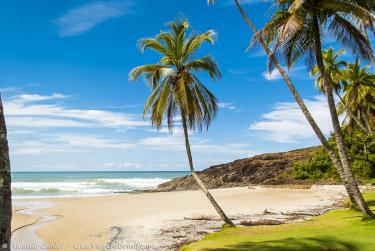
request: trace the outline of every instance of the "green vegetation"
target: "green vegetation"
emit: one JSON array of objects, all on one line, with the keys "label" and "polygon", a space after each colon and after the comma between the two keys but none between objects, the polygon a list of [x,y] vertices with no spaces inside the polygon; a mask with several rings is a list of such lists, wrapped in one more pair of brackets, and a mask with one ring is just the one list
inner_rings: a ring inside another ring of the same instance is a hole
[{"label": "green vegetation", "polygon": [[[375,173],[375,136],[372,132],[374,127],[375,119],[375,115],[374,98],[375,96],[373,84],[375,81],[375,75],[369,71],[370,65],[362,67],[358,59],[352,64],[338,58],[346,52],[340,49],[336,54],[333,48],[323,51],[324,67],[330,78],[330,85],[340,100],[337,106],[338,113],[345,115],[343,126],[344,139],[350,163],[354,174],[356,178],[364,183],[374,183]],[[296,179],[325,180],[339,180],[339,176],[327,153],[322,148],[314,152],[310,160],[293,163],[290,175]],[[325,94],[324,81],[317,65],[311,71],[311,75],[316,77],[316,85],[321,92]],[[328,141],[333,149],[338,150],[335,139],[332,135]],[[340,91],[344,96],[342,97]]]},{"label": "green vegetation", "polygon": [[[350,134],[346,132],[344,135],[345,142],[348,149],[348,153],[352,168],[356,178],[364,183],[373,183],[375,179],[375,134],[367,134],[360,130],[357,130]],[[290,173],[291,176],[296,179],[327,180],[339,180],[339,176],[326,151],[322,147],[314,152],[309,160],[304,161],[300,161],[293,163]],[[336,149],[336,143],[332,135],[329,140],[329,141],[333,149]]]},{"label": "green vegetation", "polygon": [[339,177],[337,173],[336,169],[333,165],[328,155],[324,149],[321,148],[313,152],[311,159],[304,161],[297,161],[293,163],[290,173],[291,176],[296,179],[307,180],[305,179],[316,180],[322,180],[320,179],[328,180],[332,179],[335,180],[339,180]]},{"label": "green vegetation", "polygon": [[[274,5],[276,10],[273,15],[262,30],[262,34],[266,38],[267,44],[271,45],[274,53],[282,56],[287,64],[288,68],[292,68],[303,58],[307,69],[312,70],[316,64],[316,75],[320,75],[329,110],[335,139],[337,148],[336,154],[333,153],[331,149],[326,149],[336,167],[338,172],[343,180],[351,200],[351,201],[359,206],[364,214],[375,219],[375,216],[366,203],[359,189],[354,175],[337,111],[334,96],[333,84],[336,75],[335,70],[329,70],[327,66],[327,61],[324,61],[324,48],[326,40],[326,35],[338,42],[341,46],[352,52],[355,57],[368,60],[373,57],[371,50],[369,41],[353,20],[373,21],[372,11],[374,6],[364,1],[352,1],[312,0],[300,1],[294,0],[290,1],[276,0]],[[330,156],[338,156],[341,162],[341,165]],[[355,103],[362,107],[363,103],[358,104],[356,99]],[[352,20],[346,20],[349,15]],[[339,68],[340,67],[332,62],[334,66]],[[271,68],[275,63],[271,61]],[[330,57],[335,61],[335,57]]]},{"label": "green vegetation", "polygon": [[[224,251],[228,250],[249,251],[255,250],[264,251],[291,251],[295,250],[302,251],[326,251],[330,250],[343,251],[370,251],[374,250],[375,244],[374,232],[375,226],[375,221],[362,219],[362,214],[358,211],[351,209],[340,209],[325,214],[304,222],[274,226],[267,226],[245,227],[225,228],[219,232],[208,235],[201,240],[186,246],[181,249],[183,251]],[[365,194],[365,197],[372,210],[375,210],[375,190]]]},{"label": "green vegetation", "polygon": [[[354,56],[366,60],[370,59],[375,67],[375,59],[369,38],[369,32],[374,36],[374,15],[375,5],[373,1],[351,1],[343,0],[333,2],[329,0],[311,0],[299,1],[295,0],[287,1],[275,0],[273,5],[272,16],[263,29],[258,30],[241,5],[239,0],[234,0],[235,5],[246,23],[254,34],[251,45],[259,44],[268,56],[269,62],[269,72],[274,68],[279,72],[306,119],[324,148],[335,167],[337,172],[344,184],[351,202],[359,206],[364,214],[375,219],[375,215],[369,209],[358,187],[345,142],[335,102],[334,95],[339,93],[333,82],[337,80],[344,81],[347,85],[349,79],[341,80],[342,76],[335,73],[344,65],[336,61],[341,52],[334,54],[332,49],[330,55],[324,55],[324,47],[327,41],[326,37],[330,37],[344,48],[349,49]],[[289,68],[293,68],[301,59],[305,60],[307,69],[313,70],[312,75],[320,78],[320,82],[326,96],[334,132],[334,136],[337,141],[337,148],[333,149],[317,124],[289,76],[280,62],[279,57],[283,58]],[[344,113],[350,116],[351,120],[357,122],[366,132],[371,133],[368,117],[364,118],[358,118],[352,114],[350,102],[344,100]],[[353,102],[362,110],[361,115],[369,116],[370,112],[358,99]],[[308,165],[303,167],[299,175],[304,178],[307,169],[315,169]],[[364,93],[356,89],[360,86],[349,82],[355,91],[351,93]],[[374,105],[375,99],[371,97],[370,103]],[[209,0],[208,3],[214,3],[214,0]],[[323,60],[326,59],[333,59],[329,62]],[[344,88],[344,92],[348,92],[348,88]],[[315,176],[323,176],[318,172]],[[363,126],[362,119],[367,125]],[[364,97],[359,97],[362,102]],[[331,65],[335,69],[329,69]],[[374,88],[372,82],[370,88]],[[361,166],[356,164],[357,168]]]}]

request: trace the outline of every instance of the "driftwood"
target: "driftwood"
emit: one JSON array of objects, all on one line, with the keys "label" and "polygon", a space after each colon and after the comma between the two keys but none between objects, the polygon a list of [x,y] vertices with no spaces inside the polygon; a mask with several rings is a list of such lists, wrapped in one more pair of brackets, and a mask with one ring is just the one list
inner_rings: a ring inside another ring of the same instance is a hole
[{"label": "driftwood", "polygon": [[[216,217],[206,216],[200,216],[196,217],[184,217],[184,220],[202,221],[221,221],[221,219]],[[234,218],[230,218],[230,220],[235,220]]]},{"label": "driftwood", "polygon": [[280,225],[286,223],[284,222],[279,220],[263,219],[262,220],[254,221],[247,221],[245,220],[240,222],[240,225],[248,226],[252,226],[269,225]]},{"label": "driftwood", "polygon": [[270,214],[275,215],[276,213],[268,211],[266,208],[263,212],[264,215],[272,215]]},{"label": "driftwood", "polygon": [[322,211],[317,213],[305,212],[299,212],[287,213],[281,212],[282,215],[289,216],[318,216],[323,214],[331,210],[332,210],[332,208],[328,208],[323,210]]}]

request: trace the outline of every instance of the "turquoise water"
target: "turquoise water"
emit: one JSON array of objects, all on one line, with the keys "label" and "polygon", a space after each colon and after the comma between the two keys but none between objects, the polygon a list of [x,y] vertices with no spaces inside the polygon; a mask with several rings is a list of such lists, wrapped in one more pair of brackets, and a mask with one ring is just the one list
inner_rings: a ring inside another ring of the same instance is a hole
[{"label": "turquoise water", "polygon": [[14,198],[37,197],[74,196],[82,196],[97,195],[121,193],[130,191],[155,188],[160,184],[176,177],[187,175],[189,172],[173,171],[127,172],[122,172],[16,172],[12,173],[12,190]]}]

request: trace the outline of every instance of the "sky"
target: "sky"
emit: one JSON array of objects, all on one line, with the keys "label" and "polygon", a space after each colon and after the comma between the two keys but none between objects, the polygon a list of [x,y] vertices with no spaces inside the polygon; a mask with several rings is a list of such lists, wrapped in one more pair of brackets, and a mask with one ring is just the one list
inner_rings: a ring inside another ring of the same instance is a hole
[{"label": "sky", "polygon": [[[159,56],[152,51],[140,52],[136,44],[139,39],[156,35],[168,21],[183,17],[188,19],[194,32],[204,32],[213,28],[216,32],[217,43],[203,45],[198,55],[210,54],[218,61],[223,78],[214,82],[204,75],[200,75],[201,81],[218,97],[220,110],[208,131],[190,132],[190,136],[195,166],[199,170],[218,164],[267,152],[285,151],[319,144],[277,71],[267,73],[267,59],[260,47],[248,48],[252,35],[231,1],[223,0],[209,6],[205,0],[147,0],[131,0],[85,1],[77,0],[53,1],[43,0],[25,1],[2,1],[0,24],[2,36],[0,44],[0,85],[7,123],[12,171],[107,171],[188,170],[182,130],[177,126],[171,135],[165,127],[159,131],[152,127],[150,121],[142,119],[143,105],[151,91],[143,80],[132,82],[128,80],[128,72],[136,66],[158,61]],[[331,129],[329,114],[324,97],[314,89],[314,82],[301,62],[289,71],[290,75],[318,123],[327,135]],[[243,1],[244,7],[257,26],[261,27],[270,15],[270,2],[263,1]],[[323,46],[330,47],[332,42],[328,41]]]}]

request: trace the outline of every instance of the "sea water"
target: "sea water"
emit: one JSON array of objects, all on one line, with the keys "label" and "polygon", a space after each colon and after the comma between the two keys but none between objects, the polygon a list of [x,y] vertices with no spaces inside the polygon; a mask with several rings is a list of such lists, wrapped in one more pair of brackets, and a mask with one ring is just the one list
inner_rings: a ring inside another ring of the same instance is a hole
[{"label": "sea water", "polygon": [[160,184],[168,181],[176,177],[187,175],[189,172],[175,171],[155,171],[145,172],[120,171],[110,172],[104,172],[12,172],[12,190],[13,198],[44,197],[84,196],[103,195],[130,192],[136,190],[154,189]]}]

